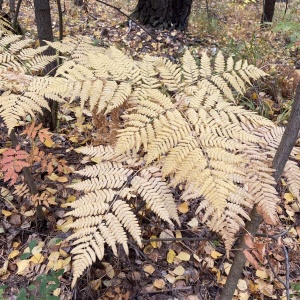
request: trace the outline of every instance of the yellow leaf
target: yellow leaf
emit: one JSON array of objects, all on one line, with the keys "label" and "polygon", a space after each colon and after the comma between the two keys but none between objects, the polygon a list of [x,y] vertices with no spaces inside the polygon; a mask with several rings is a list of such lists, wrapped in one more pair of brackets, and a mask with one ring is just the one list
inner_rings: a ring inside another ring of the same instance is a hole
[{"label": "yellow leaf", "polygon": [[71,256],[68,257],[63,260],[63,267],[67,266],[71,261]]},{"label": "yellow leaf", "polygon": [[60,255],[61,254],[57,251],[54,251],[53,253],[52,251],[48,257],[48,260],[51,261],[56,262],[58,259]]},{"label": "yellow leaf", "polygon": [[287,204],[294,201],[294,196],[290,193],[285,193],[284,195],[284,199],[287,201],[285,203]]},{"label": "yellow leaf", "polygon": [[171,264],[172,262],[173,264],[174,259],[176,255],[176,254],[171,248],[168,252],[167,257],[167,262]]},{"label": "yellow leaf", "polygon": [[13,242],[13,248],[18,248],[20,244],[19,242]]},{"label": "yellow leaf", "polygon": [[59,176],[58,177],[55,173],[51,173],[53,174],[48,175],[48,178],[52,181],[56,181],[57,180]]},{"label": "yellow leaf", "polygon": [[68,253],[66,252],[62,249],[60,249],[59,252],[61,256],[65,258],[68,257]]},{"label": "yellow leaf", "polygon": [[59,229],[63,232],[67,232],[70,228],[69,229],[69,225],[73,223],[73,218],[71,217],[69,218],[68,218],[66,222],[65,221],[62,225],[58,226],[60,225],[57,225],[58,229]]},{"label": "yellow leaf", "polygon": [[211,257],[215,259],[219,258],[220,257],[224,255],[220,253],[214,250],[214,251],[211,252]]},{"label": "yellow leaf", "polygon": [[177,258],[183,261],[189,261],[190,259],[190,254],[189,254],[186,252],[180,252],[177,256]]},{"label": "yellow leaf", "polygon": [[165,285],[165,281],[162,279],[156,279],[153,284],[153,286],[159,289],[164,289]]},{"label": "yellow leaf", "polygon": [[148,264],[149,265],[145,265],[143,268],[143,269],[146,273],[147,278],[149,275],[150,274],[154,274],[152,273],[156,270],[155,269],[152,265]]},{"label": "yellow leaf", "polygon": [[268,278],[268,275],[266,271],[264,270],[257,270],[256,272],[256,276],[257,276],[262,279],[264,279]]},{"label": "yellow leaf", "polygon": [[216,277],[218,283],[219,282],[221,278],[221,274],[220,270],[214,267],[210,270],[212,270],[212,272],[216,273]]},{"label": "yellow leaf", "polygon": [[65,176],[60,176],[62,177],[58,177],[56,181],[62,183],[68,182],[68,178]]},{"label": "yellow leaf", "polygon": [[6,274],[7,273],[8,265],[9,261],[7,260],[6,260],[3,265],[1,269],[0,267],[0,276],[2,276]]},{"label": "yellow leaf", "polygon": [[2,210],[2,214],[7,217],[12,215],[13,213],[9,211],[5,210]]},{"label": "yellow leaf", "polygon": [[55,296],[59,296],[61,291],[61,288],[57,288],[57,289],[53,291],[53,295]]},{"label": "yellow leaf", "polygon": [[71,203],[75,201],[76,199],[76,197],[74,196],[69,196],[66,201],[67,203]]},{"label": "yellow leaf", "polygon": [[173,284],[176,280],[176,278],[170,274],[167,274],[165,277],[166,280]]},{"label": "yellow leaf", "polygon": [[183,203],[178,206],[178,211],[182,213],[187,213],[189,210],[188,202],[185,202]]},{"label": "yellow leaf", "polygon": [[53,270],[55,271],[63,268],[63,262],[60,258],[59,260],[56,260],[58,261],[54,263]]},{"label": "yellow leaf", "polygon": [[[40,241],[37,246],[34,247],[31,252],[33,254],[40,253],[42,250],[45,244],[44,242]],[[29,248],[28,249],[29,251]]]},{"label": "yellow leaf", "polygon": [[[152,241],[154,242],[150,242],[150,243],[153,248],[158,248],[157,241]],[[152,236],[151,235],[150,240],[153,239],[157,239],[157,236]]]},{"label": "yellow leaf", "polygon": [[15,257],[19,254],[19,250],[14,250],[8,255],[8,259],[11,259]]},{"label": "yellow leaf", "polygon": [[78,138],[75,136],[71,137],[70,136],[69,140],[74,143],[78,143]]},{"label": "yellow leaf", "polygon": [[176,275],[180,276],[184,274],[185,270],[182,266],[179,266],[175,268],[172,272],[173,273]]},{"label": "yellow leaf", "polygon": [[7,150],[9,148],[1,148],[0,150],[0,154],[1,154]]},{"label": "yellow leaf", "polygon": [[53,195],[56,194],[57,190],[58,189],[47,188],[46,189],[49,193]]},{"label": "yellow leaf", "polygon": [[180,230],[176,230],[176,232],[175,237],[178,238],[182,238],[182,235]]},{"label": "yellow leaf", "polygon": [[18,270],[16,274],[21,275],[26,271],[28,271],[30,263],[30,260],[21,260],[16,263],[18,267]]},{"label": "yellow leaf", "polygon": [[36,264],[39,264],[43,262],[44,260],[44,258],[42,254],[41,253],[37,253],[33,255],[30,259],[30,261],[31,261]]},{"label": "yellow leaf", "polygon": [[49,148],[50,148],[56,143],[51,140],[51,139],[47,139],[44,141],[44,145]]}]

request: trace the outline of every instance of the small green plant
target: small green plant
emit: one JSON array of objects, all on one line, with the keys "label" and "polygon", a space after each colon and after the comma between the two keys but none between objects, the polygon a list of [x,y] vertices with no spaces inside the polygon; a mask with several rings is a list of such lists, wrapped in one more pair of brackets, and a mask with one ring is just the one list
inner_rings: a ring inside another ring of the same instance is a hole
[{"label": "small green plant", "polygon": [[22,260],[28,259],[31,255],[32,257],[32,252],[33,248],[37,245],[37,241],[36,240],[32,240],[28,245],[30,252],[26,252],[21,255],[20,258]]},{"label": "small green plant", "polygon": [[291,287],[294,293],[291,294],[290,297],[291,298],[299,299],[300,297],[300,283],[291,283]]},{"label": "small green plant", "polygon": [[22,288],[20,291],[19,295],[17,296],[17,300],[57,300],[61,299],[57,296],[54,296],[53,293],[59,286],[60,284],[58,277],[62,275],[64,271],[63,269],[57,271],[56,272],[52,270],[51,271],[49,275],[45,274],[41,275],[36,278],[35,282],[31,284],[26,288]]},{"label": "small green plant", "polygon": [[8,287],[6,285],[2,285],[1,287],[0,285],[0,300],[6,300],[6,298],[4,298],[3,293],[4,295],[5,289]]},{"label": "small green plant", "polygon": [[286,39],[288,42],[288,43],[287,47],[290,48],[294,46],[295,46],[300,49],[300,24],[299,22],[291,21],[282,21],[277,24],[273,30],[273,31],[277,32],[281,32],[281,33],[286,35]]},{"label": "small green plant", "polygon": [[270,46],[263,38],[259,37],[254,34],[252,34],[251,38],[246,41],[244,40],[237,40],[231,37],[225,38],[226,41],[223,50],[227,55],[234,56],[236,60],[243,59],[243,60],[247,59],[251,64],[258,64],[258,61],[264,61],[269,58],[265,57],[266,53],[270,53]]}]

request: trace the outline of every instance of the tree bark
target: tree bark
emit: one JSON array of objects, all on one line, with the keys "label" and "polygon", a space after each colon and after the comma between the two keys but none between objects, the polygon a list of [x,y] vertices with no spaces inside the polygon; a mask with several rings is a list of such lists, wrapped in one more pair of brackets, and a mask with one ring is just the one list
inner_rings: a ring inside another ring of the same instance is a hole
[{"label": "tree bark", "polygon": [[[36,21],[39,41],[41,46],[46,44],[43,40],[53,41],[53,35],[51,15],[49,0],[34,0],[35,17]],[[56,129],[57,123],[57,116],[58,106],[57,102],[48,99],[51,111],[44,111],[43,117],[44,117],[43,123],[44,127],[49,127],[52,131]],[[45,69],[46,74],[54,75],[55,71],[54,70],[57,64],[56,62],[55,62],[48,65]],[[50,55],[55,55],[55,50],[50,47],[43,54]]]},{"label": "tree bark", "polygon": [[[276,182],[279,182],[285,165],[294,146],[297,140],[300,128],[300,84],[298,84],[294,101],[288,125],[286,127],[279,146],[276,152],[275,156],[273,160],[273,167],[275,171],[273,175]],[[245,243],[245,234],[249,233],[254,237],[261,222],[262,218],[257,212],[256,207],[254,207],[251,212],[250,217],[251,221],[246,222],[245,233],[241,239],[239,246],[239,250],[235,255],[234,260],[232,265],[221,295],[220,300],[232,300],[239,279],[240,279],[244,266],[246,259],[243,253],[243,250],[247,249],[247,245]]]},{"label": "tree bark", "polygon": [[136,8],[132,16],[133,18],[137,19],[140,23],[144,25],[148,25],[155,28],[164,29],[176,29],[183,30],[187,29],[188,23],[188,19],[190,14],[192,2],[194,0],[139,0]]},{"label": "tree bark", "polygon": [[273,17],[275,9],[275,6],[276,0],[264,0],[263,12],[261,22],[263,25],[266,22],[272,22]]},{"label": "tree bark", "polygon": [[15,0],[9,0],[10,12],[15,12]]}]

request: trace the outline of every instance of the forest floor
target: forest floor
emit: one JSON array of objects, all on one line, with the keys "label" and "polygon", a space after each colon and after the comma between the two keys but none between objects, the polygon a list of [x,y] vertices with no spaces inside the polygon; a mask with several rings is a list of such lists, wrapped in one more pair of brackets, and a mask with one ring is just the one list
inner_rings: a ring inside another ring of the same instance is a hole
[{"label": "forest floor", "polygon": [[[0,182],[0,212],[0,280],[6,287],[0,290],[0,299],[16,299],[23,290],[23,299],[29,299],[30,291],[27,287],[32,283],[34,292],[41,282],[36,278],[51,269],[55,271],[64,268],[59,287],[54,294],[63,300],[72,299],[84,300],[89,299],[216,299],[227,277],[237,245],[233,248],[228,258],[225,253],[224,244],[195,219],[193,203],[188,206],[178,200],[178,208],[182,225],[181,230],[172,230],[163,222],[146,213],[142,222],[143,249],[132,243],[129,257],[120,250],[118,258],[108,249],[102,262],[97,261],[79,280],[75,290],[70,290],[71,266],[70,247],[61,247],[59,242],[69,235],[66,227],[68,220],[57,206],[74,200],[80,193],[71,194],[67,186],[76,178],[71,172],[79,169],[87,162],[85,157],[74,152],[74,148],[91,143],[95,145],[106,144],[114,140],[117,127],[107,119],[101,117],[91,125],[91,118],[77,118],[76,107],[63,107],[60,112],[61,120],[58,132],[51,137],[54,142],[51,148],[45,146],[43,150],[56,171],[48,175],[47,170],[31,169],[40,191],[47,191],[50,196],[47,211],[47,228],[41,232],[36,229],[34,205],[28,201],[20,183],[8,188],[6,183]],[[255,83],[239,101],[240,105],[255,111],[279,124],[286,124],[297,84],[300,80],[300,28],[296,24],[300,17],[300,1],[290,1],[286,15],[284,14],[285,4],[277,3],[274,25],[263,29],[259,25],[262,3],[223,1],[209,2],[209,21],[204,2],[195,1],[190,19],[189,30],[185,32],[173,31],[160,31],[148,28],[144,29],[134,24],[130,27],[127,18],[115,10],[93,0],[89,0],[86,8],[75,6],[68,1],[64,1],[64,35],[87,35],[94,38],[96,44],[100,46],[114,45],[137,59],[145,54],[166,56],[173,61],[179,60],[187,46],[200,56],[204,51],[212,55],[220,49],[225,55],[234,55],[236,59],[246,59],[270,74],[267,78]],[[277,209],[280,221],[279,225],[273,226],[261,223],[260,233],[281,236],[276,239],[258,237],[255,244],[263,258],[260,271],[247,263],[235,294],[235,299],[287,299],[284,285],[287,266],[293,299],[300,299],[296,290],[300,282],[300,215],[299,206],[283,180],[279,192],[282,200]],[[19,22],[27,37],[36,37],[36,28],[33,17],[33,3],[26,0],[20,12]],[[136,0],[109,1],[129,14],[136,5]],[[53,32],[58,36],[57,6],[52,2]],[[6,132],[0,129],[1,151],[10,145]],[[156,241],[149,238],[182,237],[181,241]],[[288,258],[283,254],[282,245],[288,246]],[[21,257],[29,251],[33,256],[29,259]],[[57,277],[53,276],[41,278],[48,282]],[[33,295],[33,299],[49,299]],[[281,26],[281,31],[276,31],[276,26]]]}]

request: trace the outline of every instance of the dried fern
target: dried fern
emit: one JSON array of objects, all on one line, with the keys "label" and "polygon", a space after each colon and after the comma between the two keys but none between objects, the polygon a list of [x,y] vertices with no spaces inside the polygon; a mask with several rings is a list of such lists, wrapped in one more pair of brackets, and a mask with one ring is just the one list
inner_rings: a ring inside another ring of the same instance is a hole
[{"label": "dried fern", "polygon": [[[106,49],[93,46],[88,38],[67,38],[62,42],[47,43],[62,53],[64,63],[58,68],[55,78],[41,78],[33,75],[56,57],[41,56],[45,48],[31,49],[32,41],[15,36],[8,36],[0,39],[0,74],[2,94],[0,98],[0,114],[11,131],[28,113],[32,114],[47,106],[46,98],[59,101],[79,102],[82,109],[87,108],[95,113],[108,114],[125,103],[127,108],[121,115],[125,125],[118,133],[117,144],[113,147],[98,147],[84,148],[77,150],[87,155],[100,157],[100,163],[77,172],[82,176],[89,178],[69,187],[86,192],[82,197],[68,206],[74,209],[67,214],[77,219],[69,226],[75,230],[69,238],[74,245],[73,286],[84,271],[96,258],[103,259],[106,243],[117,256],[117,244],[121,244],[128,253],[128,233],[141,245],[141,233],[137,217],[132,211],[132,203],[143,199],[149,209],[166,222],[179,222],[175,204],[170,187],[182,186],[181,201],[198,201],[197,217],[212,230],[222,235],[227,252],[231,248],[236,234],[249,217],[248,213],[255,203],[266,222],[273,223],[277,222],[276,205],[279,199],[274,186],[271,164],[282,135],[283,130],[261,116],[234,105],[237,94],[243,94],[250,82],[267,74],[244,61],[235,62],[231,57],[226,58],[220,51],[213,60],[203,53],[199,65],[190,52],[186,52],[180,63],[176,64],[164,58],[154,58],[147,56],[140,61],[135,61],[114,47]],[[293,158],[300,150],[295,149],[283,172],[291,191],[300,200],[299,188],[300,172]]]},{"label": "dried fern", "polygon": [[117,243],[121,244],[128,255],[127,234],[128,231],[141,247],[141,231],[139,226],[137,217],[133,212],[131,207],[128,201],[132,198],[141,197],[147,204],[149,208],[161,218],[172,224],[171,218],[179,223],[176,207],[172,194],[167,186],[166,182],[162,179],[160,170],[156,168],[147,168],[138,173],[133,174],[134,170],[128,166],[125,162],[121,163],[119,158],[113,152],[111,147],[100,147],[84,147],[77,151],[88,154],[95,155],[101,154],[102,162],[79,171],[76,173],[91,178],[71,185],[70,187],[77,190],[87,192],[81,198],[67,205],[74,209],[65,215],[77,217],[77,220],[69,226],[77,231],[67,239],[74,240],[73,245],[78,245],[71,251],[75,256],[75,262],[73,266],[73,286],[86,268],[92,264],[96,256],[101,260],[104,254],[104,243],[108,244],[112,249],[115,255],[117,255]]}]

